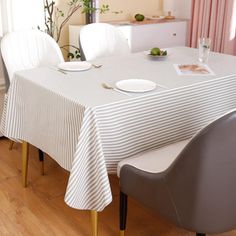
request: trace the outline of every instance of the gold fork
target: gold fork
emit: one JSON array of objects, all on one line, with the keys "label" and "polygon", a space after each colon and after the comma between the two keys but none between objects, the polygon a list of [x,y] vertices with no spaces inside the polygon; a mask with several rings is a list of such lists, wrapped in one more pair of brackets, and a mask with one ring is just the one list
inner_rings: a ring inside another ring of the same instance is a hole
[{"label": "gold fork", "polygon": [[62,74],[67,74],[67,72],[55,66],[51,66],[50,68],[59,72],[64,73]]},{"label": "gold fork", "polygon": [[124,92],[109,85],[105,83],[103,83],[101,84],[103,88],[108,89],[110,89],[120,93],[128,96],[133,96],[131,94]]},{"label": "gold fork", "polygon": [[67,74],[68,73],[60,69],[57,69],[57,71],[63,73],[63,74]]},{"label": "gold fork", "polygon": [[101,68],[102,66],[102,64],[93,64],[91,65],[95,68]]}]

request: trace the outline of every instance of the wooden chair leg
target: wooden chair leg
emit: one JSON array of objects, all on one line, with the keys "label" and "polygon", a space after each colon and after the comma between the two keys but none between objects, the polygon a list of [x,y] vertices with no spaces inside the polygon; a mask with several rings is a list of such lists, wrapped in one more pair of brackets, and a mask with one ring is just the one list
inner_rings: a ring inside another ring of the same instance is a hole
[{"label": "wooden chair leg", "polygon": [[45,171],[44,173],[44,154],[42,150],[38,149],[39,156],[39,160],[41,163],[41,175],[44,175]]},{"label": "wooden chair leg", "polygon": [[9,150],[12,150],[13,149],[14,141],[10,140],[9,146]]},{"label": "wooden chair leg", "polygon": [[127,213],[127,202],[128,198],[127,195],[120,191],[120,236],[124,236],[125,234],[126,225]]},{"label": "wooden chair leg", "polygon": [[28,164],[28,143],[24,141],[23,140],[22,149],[22,181],[23,187],[26,187],[27,185],[27,180]]},{"label": "wooden chair leg", "polygon": [[91,210],[91,215],[92,229],[92,236],[98,236],[98,212],[93,210]]}]

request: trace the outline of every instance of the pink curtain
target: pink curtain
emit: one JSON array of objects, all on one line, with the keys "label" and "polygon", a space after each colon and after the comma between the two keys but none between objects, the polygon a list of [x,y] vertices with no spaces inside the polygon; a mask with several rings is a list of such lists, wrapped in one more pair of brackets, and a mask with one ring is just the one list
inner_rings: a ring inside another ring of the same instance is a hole
[{"label": "pink curtain", "polygon": [[236,55],[236,0],[192,0],[192,17],[190,25],[189,46],[192,47],[197,47],[199,37],[207,37],[211,38],[212,42],[212,51]]}]

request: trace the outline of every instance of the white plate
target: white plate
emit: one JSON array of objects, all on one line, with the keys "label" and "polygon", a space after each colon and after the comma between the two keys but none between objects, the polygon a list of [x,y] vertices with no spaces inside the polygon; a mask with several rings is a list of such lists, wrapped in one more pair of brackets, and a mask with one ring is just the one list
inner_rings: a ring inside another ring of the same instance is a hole
[{"label": "white plate", "polygon": [[154,90],[156,88],[156,84],[153,81],[140,79],[129,79],[127,80],[123,80],[119,81],[116,83],[116,87],[121,90],[129,92],[146,92]]},{"label": "white plate", "polygon": [[165,18],[165,16],[158,16],[152,15],[154,16],[147,16],[146,19],[151,20],[160,20]]},{"label": "white plate", "polygon": [[65,62],[58,64],[58,68],[62,70],[69,71],[82,71],[90,69],[92,66],[92,64],[88,62],[84,61],[78,61],[74,62]]}]

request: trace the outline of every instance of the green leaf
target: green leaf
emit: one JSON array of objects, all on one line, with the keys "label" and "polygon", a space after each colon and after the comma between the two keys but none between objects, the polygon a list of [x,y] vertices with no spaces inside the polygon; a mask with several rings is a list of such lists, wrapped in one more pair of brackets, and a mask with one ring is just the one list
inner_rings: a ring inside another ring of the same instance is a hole
[{"label": "green leaf", "polygon": [[74,58],[74,54],[69,52],[67,56],[69,56],[67,57],[73,59]]}]

